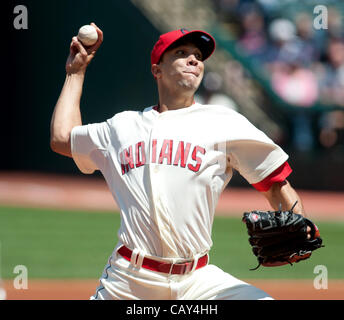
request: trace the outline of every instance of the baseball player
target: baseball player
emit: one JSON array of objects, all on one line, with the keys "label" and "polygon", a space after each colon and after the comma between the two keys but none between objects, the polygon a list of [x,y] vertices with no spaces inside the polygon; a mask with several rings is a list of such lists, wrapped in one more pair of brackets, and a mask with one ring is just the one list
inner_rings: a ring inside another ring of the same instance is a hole
[{"label": "baseball player", "polygon": [[268,294],[257,288],[232,276],[209,262],[208,253],[212,246],[211,232],[217,202],[221,193],[231,179],[233,170],[237,170],[250,184],[265,196],[275,210],[280,205],[287,210],[298,200],[294,212],[304,213],[301,200],[286,178],[292,171],[287,161],[288,155],[275,143],[240,114],[220,105],[202,105],[194,101],[194,95],[200,84],[204,73],[204,61],[215,51],[215,41],[211,35],[203,31],[175,30],[161,35],[151,52],[151,70],[157,85],[159,96],[158,104],[135,111],[120,112],[102,123],[82,125],[80,110],[80,101],[86,69],[102,42],[104,33],[93,23],[97,30],[99,40],[93,47],[86,48],[74,36],[66,66],[66,79],[53,113],[51,124],[51,147],[55,152],[72,158],[83,173],[90,174],[97,170],[101,171],[114,198],[120,208],[121,224],[118,234],[118,242],[105,267],[99,285],[91,299],[189,299],[272,299]]}]

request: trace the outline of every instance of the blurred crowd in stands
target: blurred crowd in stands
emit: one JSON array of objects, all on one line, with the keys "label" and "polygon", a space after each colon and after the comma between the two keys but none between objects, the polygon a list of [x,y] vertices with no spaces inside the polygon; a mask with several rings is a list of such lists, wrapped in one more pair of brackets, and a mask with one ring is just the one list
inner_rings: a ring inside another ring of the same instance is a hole
[{"label": "blurred crowd in stands", "polygon": [[[299,126],[304,134],[303,138],[299,136],[299,147],[306,150],[312,148],[313,140],[317,139],[322,147],[329,148],[339,144],[344,145],[343,133],[344,129],[344,34],[343,12],[335,6],[336,1],[322,1],[326,6],[328,15],[327,22],[327,29],[317,30],[313,23],[316,16],[310,7],[298,10],[288,16],[285,11],[286,3],[291,7],[299,5],[303,1],[289,0],[212,0],[217,12],[221,23],[233,36],[237,42],[237,50],[250,59],[268,78],[275,93],[283,100],[304,110],[319,103],[325,106],[337,106],[343,109],[324,113],[318,118],[319,137],[312,137],[309,119],[306,112],[301,111],[295,119],[295,126]],[[216,86],[220,79],[214,82],[214,74],[211,83]]]}]

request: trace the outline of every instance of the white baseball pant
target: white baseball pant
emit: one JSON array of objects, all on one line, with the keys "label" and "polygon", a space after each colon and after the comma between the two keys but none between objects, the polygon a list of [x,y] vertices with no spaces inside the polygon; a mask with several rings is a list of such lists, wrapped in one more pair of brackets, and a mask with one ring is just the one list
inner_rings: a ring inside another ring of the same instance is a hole
[{"label": "white baseball pant", "polygon": [[[123,258],[120,254],[115,251],[110,258],[106,266],[100,279],[100,284],[96,290],[96,293],[89,299],[94,300],[272,300],[273,298],[263,291],[253,286],[230,275],[214,265],[207,265],[188,274],[184,275],[170,275],[141,268],[143,257],[142,255],[132,257],[130,262]],[[135,259],[136,264],[132,263]]]}]

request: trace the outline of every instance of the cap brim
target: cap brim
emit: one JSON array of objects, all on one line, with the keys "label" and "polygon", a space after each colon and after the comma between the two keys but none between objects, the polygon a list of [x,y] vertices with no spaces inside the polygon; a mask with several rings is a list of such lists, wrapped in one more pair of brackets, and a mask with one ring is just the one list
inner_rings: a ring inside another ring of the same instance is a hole
[{"label": "cap brim", "polygon": [[210,57],[214,51],[215,49],[215,41],[213,37],[209,34],[203,31],[199,30],[194,30],[189,32],[177,39],[172,43],[171,43],[169,47],[165,49],[164,53],[165,52],[171,47],[180,41],[185,41],[193,43],[197,47],[201,50],[202,54],[202,59],[203,61]]},{"label": "cap brim", "polygon": [[207,33],[204,32],[199,30],[194,30],[185,35],[182,39],[189,40],[193,43],[201,50],[202,54],[203,61],[210,57],[214,51],[215,49],[215,41],[213,37]]}]

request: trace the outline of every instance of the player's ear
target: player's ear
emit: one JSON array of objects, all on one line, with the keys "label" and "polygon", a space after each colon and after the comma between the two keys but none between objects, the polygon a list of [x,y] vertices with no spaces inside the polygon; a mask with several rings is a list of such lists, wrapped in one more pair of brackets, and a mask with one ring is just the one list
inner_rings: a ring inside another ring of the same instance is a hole
[{"label": "player's ear", "polygon": [[161,69],[159,65],[157,64],[153,64],[151,67],[151,71],[155,79],[156,79],[160,78],[161,74]]}]

